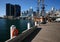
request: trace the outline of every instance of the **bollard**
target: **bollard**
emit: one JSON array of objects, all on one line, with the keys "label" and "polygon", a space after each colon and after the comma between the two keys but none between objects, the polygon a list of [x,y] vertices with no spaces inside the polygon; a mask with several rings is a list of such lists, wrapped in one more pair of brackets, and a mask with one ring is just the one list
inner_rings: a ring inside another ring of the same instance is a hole
[{"label": "bollard", "polygon": [[11,27],[15,26],[13,24],[10,28],[10,39],[12,39],[12,30],[13,28]]},{"label": "bollard", "polygon": [[14,38],[13,37],[13,32],[15,28],[16,30],[16,28],[13,24],[10,28],[10,39]]},{"label": "bollard", "polygon": [[37,26],[37,22],[35,20],[35,26]]},{"label": "bollard", "polygon": [[30,23],[28,21],[27,25],[27,29],[30,29]]}]

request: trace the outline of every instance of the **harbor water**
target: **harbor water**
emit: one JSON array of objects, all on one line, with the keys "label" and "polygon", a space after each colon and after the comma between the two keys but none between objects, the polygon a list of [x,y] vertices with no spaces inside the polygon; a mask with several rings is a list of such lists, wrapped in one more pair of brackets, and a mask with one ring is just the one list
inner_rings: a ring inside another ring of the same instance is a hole
[{"label": "harbor water", "polygon": [[11,25],[15,25],[19,32],[20,35],[24,30],[28,29],[27,28],[27,23],[30,22],[31,24],[31,28],[34,24],[34,22],[30,20],[25,19],[15,20],[4,19],[0,19],[0,42],[3,42],[9,39],[10,37],[10,27]]}]

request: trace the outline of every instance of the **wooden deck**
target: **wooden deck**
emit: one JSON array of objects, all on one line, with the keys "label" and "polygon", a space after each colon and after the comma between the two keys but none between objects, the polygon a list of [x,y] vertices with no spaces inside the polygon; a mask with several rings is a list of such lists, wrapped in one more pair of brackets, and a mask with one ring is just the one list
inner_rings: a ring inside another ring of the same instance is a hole
[{"label": "wooden deck", "polygon": [[46,24],[40,24],[40,26],[38,26],[38,28],[32,33],[21,42],[60,42],[60,23],[48,23]]}]

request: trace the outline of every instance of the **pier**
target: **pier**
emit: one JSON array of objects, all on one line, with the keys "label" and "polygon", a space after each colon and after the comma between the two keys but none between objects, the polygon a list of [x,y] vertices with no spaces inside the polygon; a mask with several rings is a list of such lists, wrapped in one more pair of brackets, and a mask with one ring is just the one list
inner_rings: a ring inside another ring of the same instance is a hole
[{"label": "pier", "polygon": [[21,39],[22,37],[23,39],[23,36],[19,38],[20,34],[17,38],[11,40],[10,42],[12,41],[16,42],[14,41],[20,42],[60,42],[60,23],[58,22],[54,22],[50,23],[37,25],[37,28],[33,30],[35,31],[31,32],[29,29],[29,32],[26,33],[32,32],[27,36],[21,41],[20,41]]},{"label": "pier", "polygon": [[60,23],[54,23],[56,22],[52,23],[42,24],[41,23],[39,27],[38,25],[38,28],[30,35],[23,40],[23,42],[60,42]]},{"label": "pier", "polygon": [[46,23],[48,24],[37,26],[40,28],[42,28],[39,32],[31,42],[60,42],[60,25],[59,27],[60,23]]}]

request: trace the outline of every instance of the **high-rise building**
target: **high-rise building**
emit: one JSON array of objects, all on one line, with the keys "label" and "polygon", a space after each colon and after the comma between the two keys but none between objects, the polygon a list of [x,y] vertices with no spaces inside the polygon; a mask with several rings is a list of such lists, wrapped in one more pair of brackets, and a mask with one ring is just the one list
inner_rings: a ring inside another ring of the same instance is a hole
[{"label": "high-rise building", "polygon": [[33,13],[33,8],[31,6],[30,9],[28,11],[29,16],[31,16]]},{"label": "high-rise building", "polygon": [[14,5],[14,16],[16,17],[20,16],[21,12],[21,7],[18,5]]},{"label": "high-rise building", "polygon": [[34,16],[36,16],[36,12],[34,10],[33,15]]},{"label": "high-rise building", "polygon": [[17,5],[13,5],[9,3],[7,3],[6,6],[6,16],[8,16],[19,17],[21,13],[21,6]]},{"label": "high-rise building", "polygon": [[11,9],[10,7],[11,11],[10,15],[11,14],[10,16],[14,16],[14,5],[11,5]]},{"label": "high-rise building", "polygon": [[11,14],[11,4],[6,4],[6,16],[10,16]]}]

